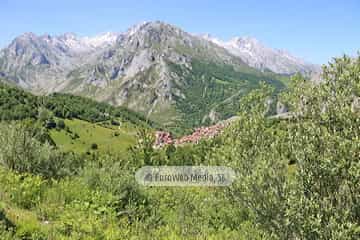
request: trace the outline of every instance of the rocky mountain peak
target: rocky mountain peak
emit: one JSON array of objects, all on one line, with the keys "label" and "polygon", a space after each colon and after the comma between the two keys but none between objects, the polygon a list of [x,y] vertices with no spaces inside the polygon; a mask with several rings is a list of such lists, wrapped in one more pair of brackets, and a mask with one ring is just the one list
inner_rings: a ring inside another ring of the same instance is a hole
[{"label": "rocky mountain peak", "polygon": [[183,35],[186,33],[179,28],[170,24],[160,21],[154,21],[152,22],[146,22],[136,25],[129,29],[126,33],[127,37],[140,36],[151,37],[160,36],[163,38],[169,37],[170,38],[176,36]]},{"label": "rocky mountain peak", "polygon": [[149,22],[144,21],[144,22],[137,24],[131,27],[126,31],[125,35],[130,36],[134,34],[138,31],[144,26],[148,24]]},{"label": "rocky mountain peak", "polygon": [[274,75],[266,72],[260,73],[247,65],[263,70],[269,69],[275,72],[286,73],[307,70],[306,66],[288,56],[286,52],[274,50],[265,46],[254,38],[248,37],[235,38],[226,43],[209,35],[201,36],[188,33],[177,27],[160,21],[138,23],[122,34],[108,32],[90,37],[82,37],[70,32],[56,37],[48,34],[38,36],[32,33],[27,33],[15,39],[10,46],[0,51],[0,72],[2,77],[36,93],[67,92],[91,97],[117,105],[122,105],[145,114],[147,117],[167,122],[171,124],[186,121],[183,117],[196,111],[196,120],[190,124],[215,121],[222,118],[231,112],[242,95],[263,80],[276,81],[278,86],[282,85],[279,79],[274,80]]},{"label": "rocky mountain peak", "polygon": [[136,25],[132,27],[125,33],[120,36],[117,41],[122,47],[132,51],[136,51],[140,49],[147,49],[151,48],[158,52],[162,52],[167,51],[168,46],[175,46],[175,44],[178,40],[181,41],[187,38],[189,38],[188,34],[176,27],[166,23],[159,21],[155,21],[153,22],[146,22]]},{"label": "rocky mountain peak", "polygon": [[67,32],[67,33],[62,34],[64,35],[59,36],[59,38],[64,39],[77,39],[77,35],[76,34],[71,32]]},{"label": "rocky mountain peak", "polygon": [[15,38],[12,42],[12,43],[17,42],[32,42],[37,40],[38,38],[38,37],[35,33],[31,32],[27,32]]},{"label": "rocky mountain peak", "polygon": [[4,53],[1,55],[5,55],[4,52],[5,51],[13,58],[21,58],[24,54],[28,54],[33,53],[36,49],[40,48],[43,44],[41,40],[38,36],[33,33],[29,32],[30,33],[25,33],[14,39],[6,49],[2,51]]},{"label": "rocky mountain peak", "polygon": [[128,30],[129,35],[134,34],[140,31],[160,31],[166,29],[180,29],[170,24],[160,21],[152,21],[148,22],[145,22],[135,25]]},{"label": "rocky mountain peak", "polygon": [[260,42],[260,41],[253,37],[249,36],[245,36],[243,37],[235,37],[230,40],[230,43],[236,44],[240,46],[247,45],[252,45],[254,46],[259,45],[263,45]]},{"label": "rocky mountain peak", "polygon": [[320,67],[312,64],[307,63],[303,60],[292,55],[285,50],[273,49],[266,46],[254,37],[247,36],[243,37],[235,37],[228,41],[224,41],[208,36],[204,36],[204,40],[205,39],[214,43],[224,48],[234,55],[241,58],[244,61],[250,66],[258,69],[263,71],[268,70],[281,74],[293,74],[299,72],[305,74],[310,74],[315,73],[320,71]]},{"label": "rocky mountain peak", "polygon": [[97,36],[91,37],[84,37],[79,40],[85,45],[95,48],[104,47],[113,45],[116,41],[120,34],[119,33],[111,32],[104,32],[106,33],[95,35]]}]

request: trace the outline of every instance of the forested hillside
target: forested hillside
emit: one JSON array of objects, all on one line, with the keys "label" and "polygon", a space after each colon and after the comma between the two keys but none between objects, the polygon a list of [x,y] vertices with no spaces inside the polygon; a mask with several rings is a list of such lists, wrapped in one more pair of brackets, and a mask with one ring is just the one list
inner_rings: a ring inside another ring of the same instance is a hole
[{"label": "forested hillside", "polygon": [[122,107],[115,107],[108,104],[95,101],[88,98],[67,94],[55,93],[48,96],[36,96],[21,89],[16,87],[12,87],[6,84],[0,83],[0,120],[19,120],[28,118],[32,119],[36,119],[40,117],[41,111],[45,109],[53,113],[54,116],[65,119],[70,119],[75,118],[84,120],[93,123],[119,118],[124,121],[130,122],[134,124],[145,126],[155,125],[156,124],[147,120],[141,115]]},{"label": "forested hillside", "polygon": [[55,93],[48,96],[36,96],[26,92],[18,88],[3,84],[0,84],[0,116],[4,128],[16,121],[17,125],[21,123],[32,126],[40,132],[40,138],[42,142],[47,142],[63,152],[74,152],[78,154],[94,152],[115,152],[120,155],[136,142],[136,133],[137,129],[142,128],[154,129],[160,126],[153,122],[147,120],[141,115],[133,112],[123,107],[114,107],[105,103],[100,103],[93,100],[77,96],[66,94]]},{"label": "forested hillside", "polygon": [[[105,35],[97,47],[89,46],[85,40],[69,33],[59,36],[38,36],[33,33],[26,33],[18,37],[7,47],[0,51],[0,76],[13,84],[37,94],[48,94],[59,92],[82,96],[117,106],[123,106],[145,116],[152,121],[159,123],[178,135],[205,124],[213,124],[237,113],[239,99],[258,86],[262,80],[279,90],[284,87],[289,78],[289,74],[295,74],[297,68],[301,73],[315,71],[316,67],[307,64],[293,63],[288,71],[269,71],[264,61],[261,68],[252,67],[245,63],[243,59],[230,52],[225,48],[206,39],[187,32],[176,26],[160,21],[154,21],[137,25],[125,32]],[[58,115],[69,114],[62,106],[64,98],[55,93],[51,98],[57,101],[55,110]],[[81,118],[89,118],[93,121],[100,120],[104,117],[85,106],[86,112],[81,113]],[[77,98],[65,95],[66,101],[77,101]],[[78,113],[80,107],[75,103],[77,109],[70,109],[74,113]],[[270,56],[272,65],[280,63]],[[96,106],[103,110],[104,106],[100,104]],[[255,50],[254,57],[259,54]]]},{"label": "forested hillside", "polygon": [[[0,239],[196,239],[360,239],[360,116],[360,57],[353,59],[344,57],[335,60],[324,68],[322,83],[316,85],[298,76],[293,78],[288,90],[281,93],[279,99],[290,109],[292,117],[285,120],[267,117],[267,107],[263,102],[274,94],[274,89],[265,84],[242,99],[238,106],[238,120],[225,130],[222,135],[195,145],[176,147],[171,145],[157,150],[153,148],[154,138],[153,132],[147,128],[140,128],[137,134],[137,143],[121,154],[95,151],[96,147],[86,154],[66,153],[52,146],[41,133],[44,125],[39,126],[25,121],[1,122],[0,131]],[[118,109],[95,103],[81,98],[58,95],[40,98],[2,86],[2,106],[11,100],[18,110],[12,115],[4,112],[11,106],[2,107],[1,119],[37,118],[39,104],[59,117],[75,117],[90,121],[100,121],[115,115]],[[157,166],[166,165],[198,165],[231,167],[236,173],[236,179],[230,187],[145,187],[138,184],[134,177],[135,171],[145,165]],[[78,111],[78,106],[89,106],[89,111]],[[68,107],[69,98],[76,103]],[[125,115],[121,112],[120,117],[131,119]],[[139,121],[137,115],[129,114]]]},{"label": "forested hillside", "polygon": [[[205,63],[201,61],[193,61],[192,68],[185,76],[186,82],[185,87],[185,97],[176,97],[176,107],[183,117],[176,124],[184,129],[191,128],[216,122],[234,116],[238,111],[240,104],[240,99],[245,96],[251,91],[259,87],[261,82],[265,82],[269,85],[273,86],[276,90],[274,95],[286,87],[288,77],[277,75],[273,73],[259,73],[245,66],[241,71],[231,66],[213,63],[214,62]],[[182,72],[187,72],[180,66],[172,65],[173,71],[178,74]]]}]

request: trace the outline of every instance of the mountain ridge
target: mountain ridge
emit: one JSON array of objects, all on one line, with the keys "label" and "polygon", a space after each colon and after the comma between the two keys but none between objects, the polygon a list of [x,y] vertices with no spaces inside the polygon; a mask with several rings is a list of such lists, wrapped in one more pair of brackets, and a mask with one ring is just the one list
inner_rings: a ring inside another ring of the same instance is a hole
[{"label": "mountain ridge", "polygon": [[285,74],[292,75],[298,72],[308,76],[320,72],[320,68],[318,65],[309,63],[298,57],[296,57],[285,50],[279,49],[271,48],[265,45],[257,39],[253,37],[248,36],[231,38],[229,41],[224,41],[212,36],[209,34],[204,34],[206,35],[201,35],[203,38],[216,44],[227,49],[231,53],[239,57],[245,61],[249,66],[256,68],[262,71],[270,70],[271,71],[280,74]]},{"label": "mountain ridge", "polygon": [[207,122],[212,123],[231,116],[237,112],[238,100],[250,90],[258,87],[261,81],[265,81],[279,89],[285,86],[284,81],[286,77],[270,72],[265,72],[249,66],[243,59],[231,53],[223,47],[213,42],[185,31],[175,26],[159,21],[142,23],[134,26],[124,33],[114,34],[106,34],[93,39],[77,37],[70,33],[54,37],[44,35],[40,36],[29,33],[16,38],[8,47],[0,52],[0,74],[5,78],[27,89],[40,94],[46,94],[54,92],[64,92],[88,97],[113,104],[127,107],[145,115],[150,119],[176,128],[180,126],[198,126]]},{"label": "mountain ridge", "polygon": [[[226,49],[230,53],[240,58],[250,66],[263,71],[265,70],[269,70],[279,74],[294,74],[297,72],[303,73],[314,72],[319,72],[320,70],[319,66],[315,64],[311,64],[299,58],[292,55],[285,50],[279,49],[274,49],[264,45],[264,44],[255,38],[247,36],[241,37],[235,37],[226,42],[208,34],[201,35],[188,33],[195,37],[199,37]],[[165,23],[160,21],[156,21],[152,22],[143,22],[130,27],[127,31],[119,33],[113,32],[106,32],[90,37],[88,36],[80,37],[73,33],[67,33],[52,36],[48,34],[39,35],[39,36],[31,32],[25,33],[17,37],[6,47],[0,50],[0,51],[4,51],[4,49],[10,48],[14,41],[27,37],[31,39],[44,40],[50,43],[64,51],[71,51],[72,54],[82,52],[89,52],[93,51],[97,48],[102,49],[113,46],[118,43],[126,36],[131,36],[146,25],[158,22]],[[270,66],[266,61],[275,55],[276,60],[284,61],[284,59],[291,61],[287,66]],[[270,52],[266,54],[271,56],[260,56],[259,51]],[[40,63],[45,60],[46,63],[46,59],[40,59]],[[255,56],[258,59],[250,59]]]}]

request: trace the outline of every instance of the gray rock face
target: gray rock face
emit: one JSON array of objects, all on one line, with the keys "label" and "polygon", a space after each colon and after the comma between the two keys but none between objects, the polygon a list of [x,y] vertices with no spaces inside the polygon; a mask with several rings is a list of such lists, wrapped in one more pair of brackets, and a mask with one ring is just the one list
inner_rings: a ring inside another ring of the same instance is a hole
[{"label": "gray rock face", "polygon": [[[178,86],[184,86],[184,79],[172,70],[169,65],[178,65],[190,70],[192,58],[196,56],[202,57],[223,63],[223,59],[230,61],[233,57],[222,48],[215,45],[198,37],[194,36],[166,23],[160,22],[150,22],[137,25],[119,36],[113,46],[92,55],[93,60],[75,69],[68,75],[69,83],[71,87],[70,91],[75,93],[82,92],[86,89],[84,83],[97,87],[97,96],[99,100],[111,101],[115,105],[126,105],[136,110],[152,112],[156,111],[156,109],[171,105],[174,99],[174,96],[184,98],[184,94],[179,90]],[[80,79],[84,81],[77,81]]]},{"label": "gray rock face", "polygon": [[13,40],[11,44],[0,52],[0,69],[9,79],[13,79],[18,83],[23,82],[22,86],[36,92],[52,92],[62,85],[66,85],[68,73],[85,63],[92,58],[91,56],[115,43],[117,34],[107,34],[90,38],[80,38],[73,34],[69,33],[59,36],[53,37],[49,35],[38,36],[32,33],[26,33]]},{"label": "gray rock face", "polygon": [[[25,88],[37,93],[49,93],[57,91],[66,92],[87,96],[116,105],[124,105],[137,111],[143,112],[148,115],[154,114],[160,115],[165,111],[170,111],[176,99],[186,99],[185,90],[189,84],[188,73],[192,71],[194,60],[215,63],[222,66],[226,65],[241,72],[244,67],[253,66],[263,69],[275,70],[284,73],[290,73],[306,67],[295,60],[290,64],[279,57],[271,55],[274,51],[264,48],[260,48],[256,41],[238,39],[229,45],[190,34],[174,26],[157,21],[143,23],[135,26],[123,33],[107,33],[93,37],[79,37],[71,33],[67,33],[60,36],[52,36],[48,35],[38,36],[32,33],[27,33],[18,37],[6,48],[0,51],[0,72],[3,77]],[[214,113],[209,114],[210,120],[215,121],[219,117]],[[242,54],[248,47],[253,52],[246,55]],[[255,59],[251,54],[260,54]]]},{"label": "gray rock face", "polygon": [[[301,60],[292,56],[284,51],[267,48],[254,38],[235,38],[228,42],[224,42],[209,36],[200,37],[189,34],[176,27],[158,21],[156,22],[147,22],[134,26],[124,33],[107,33],[92,37],[79,37],[72,33],[66,33],[60,36],[52,36],[48,35],[38,36],[32,33],[26,33],[18,37],[6,48],[0,52],[0,71],[10,79],[14,79],[35,92],[45,92],[60,91],[70,84],[80,80],[98,87],[106,88],[110,82],[119,78],[131,78],[163,62],[171,62],[191,68],[191,56],[197,55],[203,58],[207,58],[224,63],[233,63],[234,59],[229,53],[241,58],[235,61],[242,62],[264,71],[270,70],[276,73],[291,74],[298,72],[309,74],[318,71],[318,66],[308,64]],[[193,50],[189,53],[181,52],[184,47]],[[99,71],[98,64],[102,65],[103,71]]]},{"label": "gray rock face", "polygon": [[260,42],[256,39],[251,37],[238,37],[234,38],[227,42],[222,41],[218,39],[212,37],[208,35],[204,35],[203,38],[216,44],[227,49],[231,53],[239,57],[245,61],[249,66],[256,68],[263,71],[268,70],[276,73],[283,74],[288,74],[290,75],[298,72],[309,76],[316,73],[320,72],[320,67],[316,65],[307,63],[301,59],[293,56],[287,52],[283,50],[274,49],[267,47]]}]

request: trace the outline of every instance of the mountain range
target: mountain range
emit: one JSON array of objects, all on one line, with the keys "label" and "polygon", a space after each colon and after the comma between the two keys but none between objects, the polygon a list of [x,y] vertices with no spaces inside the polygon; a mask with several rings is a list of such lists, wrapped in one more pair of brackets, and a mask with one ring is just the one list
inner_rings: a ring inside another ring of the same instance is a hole
[{"label": "mountain range", "polygon": [[260,41],[252,37],[236,37],[226,42],[213,37],[208,34],[203,35],[204,39],[212,42],[226,49],[234,55],[239,57],[245,61],[249,66],[256,68],[262,71],[270,70],[270,71],[281,74],[287,74],[291,75],[295,73],[300,73],[305,75],[310,76],[315,73],[319,72],[319,66],[312,64],[306,62],[300,58],[294,56],[285,50],[275,49],[270,48],[261,43]]},{"label": "mountain range", "polygon": [[21,87],[38,94],[48,94],[54,92],[63,92],[90,97],[97,100],[127,107],[143,114],[152,120],[173,128],[191,127],[214,122],[231,116],[237,112],[239,99],[251,90],[258,87],[261,81],[267,82],[277,89],[285,88],[290,76],[298,72],[310,76],[320,71],[318,66],[306,63],[302,60],[292,56],[285,51],[268,48],[255,39],[247,37],[231,39],[228,43],[212,37],[187,33],[179,28],[163,22],[157,21],[139,24],[122,33],[107,33],[92,37],[79,37],[71,33],[58,36],[43,35],[39,36],[32,33],[26,33],[16,38],[5,48],[0,51],[0,78],[4,81]]}]

